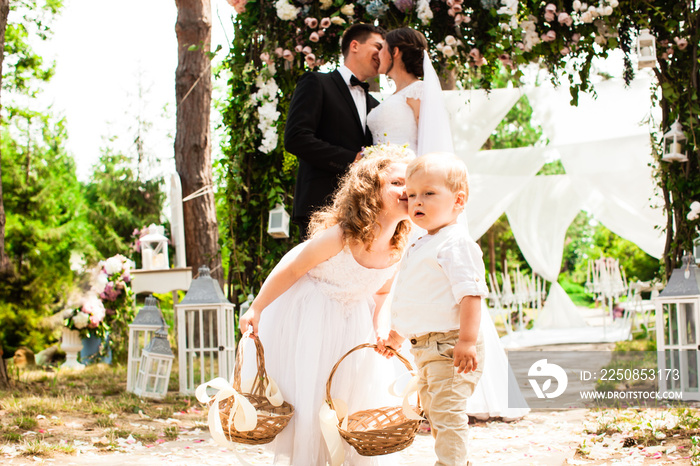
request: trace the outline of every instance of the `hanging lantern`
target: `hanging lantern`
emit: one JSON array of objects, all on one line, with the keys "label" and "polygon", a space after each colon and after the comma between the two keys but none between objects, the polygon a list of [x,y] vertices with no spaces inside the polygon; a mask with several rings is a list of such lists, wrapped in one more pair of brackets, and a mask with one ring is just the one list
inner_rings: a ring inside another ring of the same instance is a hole
[{"label": "hanging lantern", "polygon": [[290,217],[282,204],[277,204],[276,207],[269,212],[268,225],[267,233],[275,238],[289,238],[289,229]]},{"label": "hanging lantern", "polygon": [[688,159],[685,152],[685,147],[687,139],[683,132],[680,124],[677,119],[671,126],[670,130],[664,134],[662,161],[669,162],[686,162]]},{"label": "hanging lantern", "polygon": [[696,264],[700,264],[700,236],[699,236],[695,238],[693,250],[694,250],[694,259]]},{"label": "hanging lantern", "polygon": [[656,309],[657,356],[659,380],[659,390],[662,392],[670,390],[682,392],[683,401],[700,399],[700,269],[696,266],[692,257],[685,256],[682,267],[674,270],[665,288],[654,300]]},{"label": "hanging lantern", "polygon": [[138,240],[141,246],[142,262],[142,269],[146,270],[159,269],[169,269],[168,250],[168,239],[164,235],[164,227],[151,224],[148,228],[149,232]]},{"label": "hanging lantern", "polygon": [[648,29],[642,29],[638,37],[637,44],[638,69],[647,68],[655,68],[657,59],[656,56],[655,37],[651,35]]},{"label": "hanging lantern", "polygon": [[155,332],[154,338],[149,343],[143,351],[134,393],[139,396],[151,398],[162,399],[167,393],[172,364],[174,357],[167,338],[168,333],[164,326]]},{"label": "hanging lantern", "polygon": [[189,289],[183,300],[174,307],[177,319],[179,379],[180,393],[193,395],[197,386],[217,377],[230,378],[234,368],[235,350],[235,331],[236,327],[234,306],[225,297],[217,281],[211,278],[209,268],[204,266],[199,269],[199,277],[193,280]]},{"label": "hanging lantern", "polygon": [[129,326],[128,354],[127,367],[127,380],[126,391],[134,393],[139,366],[142,359],[142,353],[144,349],[154,337],[155,332],[164,327],[167,327],[160,310],[157,305],[158,301],[151,294],[146,298],[144,307],[142,308]]}]

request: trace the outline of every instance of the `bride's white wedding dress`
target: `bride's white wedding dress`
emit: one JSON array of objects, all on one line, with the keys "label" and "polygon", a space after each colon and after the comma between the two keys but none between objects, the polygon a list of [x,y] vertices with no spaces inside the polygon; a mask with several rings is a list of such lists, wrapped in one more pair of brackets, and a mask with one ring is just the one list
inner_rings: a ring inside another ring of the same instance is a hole
[{"label": "bride's white wedding dress", "polygon": [[[486,356],[484,371],[473,395],[468,399],[467,410],[470,415],[480,419],[501,417],[506,420],[513,420],[524,416],[529,412],[529,408],[508,408],[508,389],[518,391],[510,396],[518,400],[517,406],[527,406],[518,387],[509,376],[512,372],[494,324],[485,306],[482,307],[481,330],[484,340]],[[418,128],[412,108],[406,102],[406,98],[422,99],[424,87],[422,81],[416,81],[390,96],[368,114],[367,124],[372,134],[374,143],[408,144],[415,152],[418,145]],[[410,345],[405,344],[401,353],[412,361],[412,357],[409,351]],[[462,214],[460,218],[466,223],[466,215]]]},{"label": "bride's white wedding dress", "polygon": [[[261,316],[259,334],[265,353],[266,370],[279,387],[285,400],[294,405],[295,411],[290,423],[276,438],[271,445],[275,454],[274,465],[324,466],[329,459],[320,429],[319,412],[325,399],[327,379],[333,367],[345,353],[359,344],[376,342],[373,325],[374,293],[396,272],[396,265],[383,269],[371,269],[360,265],[346,246],[340,253],[313,268],[266,308]],[[349,413],[374,408],[400,404],[400,399],[390,397],[388,387],[395,377],[392,363],[368,348],[354,352],[342,361],[333,378],[331,396],[346,401]],[[361,457],[343,441],[346,450],[345,465],[386,465],[393,458],[381,457]],[[245,350],[244,372],[249,377],[255,357],[251,343]],[[300,253],[307,243],[302,243],[290,251],[280,262],[281,265]]]},{"label": "bride's white wedding dress", "polygon": [[367,117],[367,125],[372,134],[374,144],[389,143],[402,145],[408,143],[410,149],[417,153],[418,127],[416,123],[413,111],[406,101],[406,98],[421,99],[423,91],[423,81],[415,81],[399,91],[393,94],[370,112]]}]

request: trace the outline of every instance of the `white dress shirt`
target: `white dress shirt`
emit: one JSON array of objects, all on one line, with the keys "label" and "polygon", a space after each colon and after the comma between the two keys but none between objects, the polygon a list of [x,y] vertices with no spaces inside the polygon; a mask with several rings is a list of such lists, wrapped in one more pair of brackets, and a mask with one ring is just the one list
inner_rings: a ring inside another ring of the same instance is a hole
[{"label": "white dress shirt", "polygon": [[354,86],[350,84],[350,78],[354,75],[352,71],[344,65],[341,65],[338,69],[345,82],[349,89],[354,101],[363,129],[366,125],[367,113],[367,107],[365,91],[362,87],[356,85]]}]

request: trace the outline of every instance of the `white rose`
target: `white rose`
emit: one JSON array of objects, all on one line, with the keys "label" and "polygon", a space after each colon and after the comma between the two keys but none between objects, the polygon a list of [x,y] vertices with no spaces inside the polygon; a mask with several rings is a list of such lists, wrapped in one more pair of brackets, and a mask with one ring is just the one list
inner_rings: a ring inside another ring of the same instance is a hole
[{"label": "white rose", "polygon": [[696,201],[693,201],[690,205],[691,210],[700,212],[700,202]]},{"label": "white rose", "polygon": [[456,40],[452,35],[447,35],[445,38],[445,43],[450,46],[451,46],[455,45],[457,41]]},{"label": "white rose", "polygon": [[72,319],[74,326],[78,329],[82,329],[84,328],[88,325],[89,321],[89,315],[83,312],[78,312]]},{"label": "white rose", "polygon": [[109,282],[108,277],[106,273],[100,273],[97,277],[95,283],[95,287],[94,285],[95,290],[98,294],[103,292],[108,282]]},{"label": "white rose", "polygon": [[296,19],[300,11],[300,8],[295,7],[286,0],[279,0],[274,4],[277,10],[277,14],[280,19],[290,21]]},{"label": "white rose", "polygon": [[448,58],[453,56],[454,55],[454,51],[452,47],[448,45],[447,44],[444,48],[443,46],[442,53]]},{"label": "white rose", "polygon": [[346,4],[340,9],[341,13],[347,16],[352,16],[355,14],[354,9],[354,5],[350,4]]},{"label": "white rose", "polygon": [[320,0],[320,6],[322,10],[325,10],[331,7],[333,3],[333,1],[331,0]]},{"label": "white rose", "polygon": [[616,8],[619,4],[618,0],[610,0],[609,3],[609,4],[612,8]]},{"label": "white rose", "polygon": [[335,24],[336,25],[342,25],[346,23],[346,21],[342,18],[338,16],[334,16],[336,17],[331,18],[331,23]]},{"label": "white rose", "polygon": [[581,1],[579,0],[574,0],[572,4],[574,11],[576,11],[580,10],[581,6]]},{"label": "white rose", "polygon": [[611,6],[606,6],[604,9],[604,14],[605,16],[609,16],[612,15],[613,11],[613,7]]},{"label": "white rose", "polygon": [[118,257],[114,256],[106,260],[104,264],[104,269],[107,274],[110,275],[121,271],[122,267],[122,261]]}]

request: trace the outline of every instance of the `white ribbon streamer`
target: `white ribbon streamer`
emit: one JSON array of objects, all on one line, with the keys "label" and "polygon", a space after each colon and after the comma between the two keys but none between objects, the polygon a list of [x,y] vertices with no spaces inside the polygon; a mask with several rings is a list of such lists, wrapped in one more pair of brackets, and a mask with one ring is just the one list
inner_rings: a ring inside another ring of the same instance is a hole
[{"label": "white ribbon streamer", "polygon": [[331,466],[337,466],[342,465],[345,459],[345,452],[340,434],[338,430],[339,427],[347,431],[348,419],[348,412],[347,404],[343,401],[339,399],[333,399],[333,405],[337,409],[333,410],[328,403],[324,402],[319,412],[319,416],[322,434],[331,457]]},{"label": "white ribbon streamer", "polygon": [[414,375],[400,394],[395,391],[395,386],[398,381],[398,379],[389,386],[389,393],[393,396],[398,397],[403,399],[402,404],[402,411],[405,417],[412,420],[423,420],[423,417],[416,412],[410,404],[409,397],[418,391],[419,376]]}]

